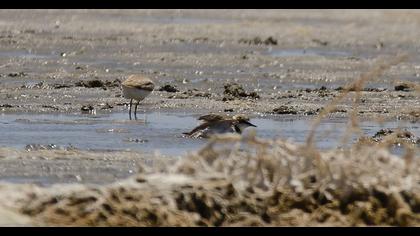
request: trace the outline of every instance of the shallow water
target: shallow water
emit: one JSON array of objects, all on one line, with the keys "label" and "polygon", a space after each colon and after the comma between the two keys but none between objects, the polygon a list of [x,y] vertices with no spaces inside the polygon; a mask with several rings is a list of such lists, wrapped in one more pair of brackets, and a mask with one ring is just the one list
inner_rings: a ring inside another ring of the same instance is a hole
[{"label": "shallow water", "polygon": [[[30,145],[34,147],[42,145],[46,148],[74,148],[88,150],[105,150],[109,151],[122,150],[136,150],[150,153],[159,150],[160,153],[170,155],[181,155],[189,151],[196,150],[205,144],[206,140],[187,138],[182,135],[196,126],[200,122],[196,120],[199,114],[154,112],[149,114],[139,113],[138,120],[128,120],[128,113],[116,113],[92,115],[68,114],[0,114],[0,128],[2,132],[0,139],[0,147],[12,147],[23,149]],[[259,137],[268,138],[286,138],[299,143],[305,142],[311,123],[310,119],[298,119],[287,116],[268,116],[263,118],[257,117],[250,120],[257,126],[256,130]],[[346,119],[330,119],[323,122],[317,130],[317,146],[323,149],[337,146],[346,126]],[[379,125],[374,122],[361,122],[361,127],[365,135],[371,136],[382,128],[401,128],[406,129],[420,137],[420,129],[419,125],[401,121],[389,122]],[[327,136],[324,135],[329,132]]]},{"label": "shallow water", "polygon": [[18,59],[16,58],[25,59],[56,59],[60,57],[59,53],[54,52],[48,53],[41,53],[33,52],[29,50],[9,50],[7,51],[0,51],[0,58],[13,59]]},{"label": "shallow water", "polygon": [[344,51],[332,50],[312,49],[273,49],[268,52],[268,53],[273,56],[278,57],[284,57],[305,56],[323,56],[328,57],[332,56],[345,57],[353,56],[353,53]]}]

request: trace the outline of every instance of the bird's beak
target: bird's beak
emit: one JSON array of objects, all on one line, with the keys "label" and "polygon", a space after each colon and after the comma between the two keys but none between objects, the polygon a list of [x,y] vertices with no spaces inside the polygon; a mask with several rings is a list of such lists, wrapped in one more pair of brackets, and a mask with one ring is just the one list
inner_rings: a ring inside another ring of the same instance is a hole
[{"label": "bird's beak", "polygon": [[244,121],[244,123],[250,126],[257,127],[257,126],[247,121]]}]

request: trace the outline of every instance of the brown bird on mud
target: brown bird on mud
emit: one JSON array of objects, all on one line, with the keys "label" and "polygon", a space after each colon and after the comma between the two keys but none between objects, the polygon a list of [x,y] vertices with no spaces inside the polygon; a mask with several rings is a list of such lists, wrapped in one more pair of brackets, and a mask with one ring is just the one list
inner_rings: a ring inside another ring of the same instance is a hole
[{"label": "brown bird on mud", "polygon": [[137,107],[140,102],[141,101],[147,97],[154,89],[154,84],[152,80],[146,77],[139,75],[131,75],[123,82],[122,83],[122,87],[123,95],[125,98],[130,99],[129,116],[130,121],[131,119],[131,113],[132,103],[133,99],[138,101],[135,105],[134,114],[136,120],[137,118]]},{"label": "brown bird on mud", "polygon": [[216,114],[208,114],[210,115],[205,115],[198,118],[198,120],[205,121],[191,131],[184,134],[190,137],[197,138],[208,138],[214,134],[231,133],[237,133],[241,134],[245,128],[252,126],[255,127],[257,126],[249,122],[249,118],[243,115],[236,115],[231,118]]}]

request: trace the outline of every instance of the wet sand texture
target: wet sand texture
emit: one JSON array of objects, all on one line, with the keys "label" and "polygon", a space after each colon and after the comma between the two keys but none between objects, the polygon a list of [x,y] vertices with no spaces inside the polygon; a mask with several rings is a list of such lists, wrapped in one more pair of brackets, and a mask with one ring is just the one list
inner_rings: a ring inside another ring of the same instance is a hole
[{"label": "wet sand texture", "polygon": [[[394,119],[398,117],[418,121],[419,103],[415,88],[420,77],[418,32],[419,12],[407,10],[340,10],[179,10],[2,10],[0,16],[0,79],[2,90],[0,97],[0,109],[4,112],[34,112],[79,113],[82,107],[92,108],[98,112],[127,112],[128,100],[122,97],[120,83],[131,74],[141,74],[154,80],[157,89],[140,104],[139,110],[165,110],[217,112],[229,109],[237,113],[257,114],[285,113],[279,106],[288,106],[287,112],[297,116],[317,114],[332,98],[341,95],[341,88],[368,70],[377,60],[400,53],[408,53],[408,59],[370,82],[361,94],[359,116]],[[344,101],[332,116],[347,117],[352,103],[350,99]],[[235,82],[238,86],[235,92],[230,89]]]}]

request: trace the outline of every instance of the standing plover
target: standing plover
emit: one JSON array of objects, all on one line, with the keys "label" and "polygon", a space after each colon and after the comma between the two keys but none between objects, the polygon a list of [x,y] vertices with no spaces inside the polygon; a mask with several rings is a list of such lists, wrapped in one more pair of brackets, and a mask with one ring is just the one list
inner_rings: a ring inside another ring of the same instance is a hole
[{"label": "standing plover", "polygon": [[122,85],[123,96],[128,99],[130,99],[129,116],[130,121],[131,119],[131,113],[132,103],[133,99],[138,101],[136,102],[134,113],[135,119],[137,119],[137,107],[140,102],[152,92],[154,88],[154,84],[152,80],[146,77],[139,75],[132,75],[128,77],[128,79],[123,82]]},{"label": "standing plover", "polygon": [[200,117],[199,120],[205,121],[200,125],[195,128],[191,131],[184,134],[190,137],[197,138],[207,138],[214,134],[229,133],[237,133],[241,134],[245,128],[252,126],[255,127],[257,126],[249,122],[249,118],[243,115],[236,115],[231,118],[229,117],[224,117],[220,115],[214,114],[205,115]]}]

